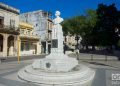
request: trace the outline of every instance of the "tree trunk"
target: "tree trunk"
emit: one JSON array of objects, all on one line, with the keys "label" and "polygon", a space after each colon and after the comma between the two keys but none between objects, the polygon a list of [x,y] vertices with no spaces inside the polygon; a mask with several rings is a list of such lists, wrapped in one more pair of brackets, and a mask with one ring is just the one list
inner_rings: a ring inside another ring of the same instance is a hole
[{"label": "tree trunk", "polygon": [[95,47],[96,46],[92,45],[92,50],[95,50]]}]

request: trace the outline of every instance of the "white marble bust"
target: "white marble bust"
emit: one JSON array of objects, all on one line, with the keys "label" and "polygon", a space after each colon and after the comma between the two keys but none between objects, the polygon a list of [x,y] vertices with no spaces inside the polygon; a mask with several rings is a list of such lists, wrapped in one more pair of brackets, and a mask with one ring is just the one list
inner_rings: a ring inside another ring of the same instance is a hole
[{"label": "white marble bust", "polygon": [[55,15],[56,17],[53,21],[54,24],[57,25],[55,24],[60,24],[63,20],[64,19],[60,17],[60,11],[56,11]]}]

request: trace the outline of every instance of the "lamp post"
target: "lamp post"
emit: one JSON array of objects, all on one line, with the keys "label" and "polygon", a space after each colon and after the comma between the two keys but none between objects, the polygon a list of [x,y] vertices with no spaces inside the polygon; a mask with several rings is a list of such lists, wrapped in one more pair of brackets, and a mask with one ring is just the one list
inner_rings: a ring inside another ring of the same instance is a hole
[{"label": "lamp post", "polygon": [[20,39],[18,35],[18,63],[20,63]]}]

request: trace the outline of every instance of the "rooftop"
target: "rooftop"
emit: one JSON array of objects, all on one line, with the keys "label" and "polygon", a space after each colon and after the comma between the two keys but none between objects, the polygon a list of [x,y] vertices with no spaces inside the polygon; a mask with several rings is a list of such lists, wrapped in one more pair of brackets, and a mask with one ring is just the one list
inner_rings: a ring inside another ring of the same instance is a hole
[{"label": "rooftop", "polygon": [[17,14],[21,13],[19,12],[21,11],[15,8],[5,4],[0,2],[0,9],[2,9],[13,13]]},{"label": "rooftop", "polygon": [[41,13],[39,12],[46,14],[48,14],[50,16],[53,14],[50,12],[45,11],[41,10],[35,10],[37,11],[33,11],[20,14],[22,15],[29,14],[34,13],[32,14]]}]

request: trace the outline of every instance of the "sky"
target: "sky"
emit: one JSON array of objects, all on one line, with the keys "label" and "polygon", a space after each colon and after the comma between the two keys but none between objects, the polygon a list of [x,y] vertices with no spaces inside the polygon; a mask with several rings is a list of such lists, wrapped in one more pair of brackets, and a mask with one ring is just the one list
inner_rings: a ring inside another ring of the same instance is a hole
[{"label": "sky", "polygon": [[21,10],[19,11],[22,13],[38,10],[48,11],[52,12],[53,15],[57,9],[58,10],[61,12],[61,16],[64,18],[67,18],[78,15],[82,15],[85,14],[86,10],[89,9],[94,9],[94,11],[97,7],[99,3],[103,3],[108,5],[112,3],[115,3],[117,8],[120,10],[120,0],[0,0],[0,2],[7,4],[14,7]]}]

